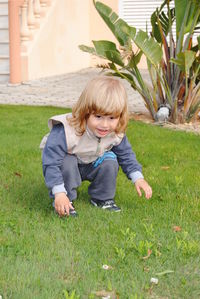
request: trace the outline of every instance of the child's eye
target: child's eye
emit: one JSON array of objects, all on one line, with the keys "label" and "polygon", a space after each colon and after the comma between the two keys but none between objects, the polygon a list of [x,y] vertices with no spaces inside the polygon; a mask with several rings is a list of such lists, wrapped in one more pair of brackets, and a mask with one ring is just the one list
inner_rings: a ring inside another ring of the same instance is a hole
[{"label": "child's eye", "polygon": [[101,115],[95,115],[96,118],[101,118]]}]

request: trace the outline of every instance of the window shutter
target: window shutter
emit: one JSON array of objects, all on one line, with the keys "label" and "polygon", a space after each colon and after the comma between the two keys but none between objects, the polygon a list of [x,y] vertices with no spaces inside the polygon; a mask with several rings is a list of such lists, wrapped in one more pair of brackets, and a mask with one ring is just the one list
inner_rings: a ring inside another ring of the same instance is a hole
[{"label": "window shutter", "polygon": [[[141,29],[145,32],[147,27],[149,33],[151,30],[151,23],[150,21],[151,15],[155,10],[158,6],[158,9],[163,2],[163,0],[118,0],[119,2],[119,14],[120,18],[124,19],[128,24],[134,27],[136,27],[136,29]],[[172,30],[173,32],[174,39],[176,39],[176,35],[175,22],[174,22]],[[196,37],[198,36],[200,32],[199,32],[194,35]]]},{"label": "window shutter", "polygon": [[151,24],[150,22],[151,14],[155,11],[156,7],[160,7],[160,6],[163,2],[163,0],[156,0],[152,1],[148,0],[119,0],[119,16],[123,19],[130,25],[136,27],[137,29],[141,29],[146,32],[146,25],[147,27],[149,32],[151,29]]}]

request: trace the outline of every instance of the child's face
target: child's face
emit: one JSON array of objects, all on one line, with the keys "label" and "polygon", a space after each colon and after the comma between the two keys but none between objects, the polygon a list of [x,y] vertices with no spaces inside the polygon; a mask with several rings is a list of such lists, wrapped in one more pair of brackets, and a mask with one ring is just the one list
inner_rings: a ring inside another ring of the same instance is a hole
[{"label": "child's face", "polygon": [[106,115],[95,114],[91,114],[88,119],[87,121],[87,125],[90,130],[98,137],[104,137],[108,135],[110,133],[115,131],[117,127],[119,121],[119,117],[115,117],[111,115]]}]

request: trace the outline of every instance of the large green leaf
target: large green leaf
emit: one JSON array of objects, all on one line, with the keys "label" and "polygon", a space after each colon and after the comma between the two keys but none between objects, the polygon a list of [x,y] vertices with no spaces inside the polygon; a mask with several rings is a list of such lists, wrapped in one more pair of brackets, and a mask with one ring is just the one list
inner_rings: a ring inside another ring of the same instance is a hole
[{"label": "large green leaf", "polygon": [[169,9],[169,6],[168,9],[167,15],[163,10],[162,12],[163,7],[167,4],[167,0],[161,5],[160,9],[157,8],[153,13],[151,16],[152,34],[159,43],[162,42],[162,39],[159,27],[158,20],[165,36],[167,36],[171,29],[174,21],[175,19],[175,9],[173,8]]},{"label": "large green leaf", "polygon": [[[185,33],[189,32],[195,15],[200,9],[200,1],[198,0],[174,0],[175,5],[176,23],[176,28],[177,36],[181,29],[182,23],[182,22],[184,18],[185,12],[189,4],[190,8],[189,13],[187,18],[186,23],[184,30],[184,34]],[[199,21],[199,16],[197,19],[197,25],[200,20]]]},{"label": "large green leaf", "polygon": [[187,50],[184,52],[180,52],[182,53],[177,54],[177,59],[171,59],[172,62],[178,65],[181,70],[188,76],[189,75],[189,71],[195,59],[196,53],[192,51]]},{"label": "large green leaf", "polygon": [[133,54],[132,57],[131,57],[129,62],[127,66],[125,67],[130,68],[134,68],[136,64],[137,65],[138,65],[140,61],[143,54],[144,53],[140,50],[137,54]]},{"label": "large green leaf", "polygon": [[138,47],[144,54],[149,61],[155,66],[159,64],[162,58],[162,49],[160,45],[151,37],[148,36],[147,33],[141,30],[139,30],[134,40],[135,43]]},{"label": "large green leaf", "polygon": [[113,12],[111,8],[104,4],[98,1],[96,3],[94,0],[94,4],[96,9],[102,18],[115,36],[118,41],[120,45],[124,46],[130,43],[130,40],[131,36],[134,37],[136,30],[135,28],[128,25],[124,20],[120,19],[118,15],[114,12]]},{"label": "large green leaf", "polygon": [[124,65],[123,61],[122,61],[120,53],[117,49],[115,43],[108,41],[103,40],[99,41],[93,41],[94,46],[97,54],[109,60],[114,63],[118,64],[118,65],[123,67]]},{"label": "large green leaf", "polygon": [[122,67],[124,66],[124,64],[121,58],[120,52],[117,50],[116,46],[113,42],[101,40],[102,41],[93,41],[93,43],[95,48],[86,46],[84,45],[80,45],[79,48],[83,51],[97,56],[108,60],[112,62],[113,63],[115,63]]},{"label": "large green leaf", "polygon": [[83,45],[79,45],[79,47],[82,51],[92,54],[96,54],[96,52],[94,48],[92,47],[87,46]]}]

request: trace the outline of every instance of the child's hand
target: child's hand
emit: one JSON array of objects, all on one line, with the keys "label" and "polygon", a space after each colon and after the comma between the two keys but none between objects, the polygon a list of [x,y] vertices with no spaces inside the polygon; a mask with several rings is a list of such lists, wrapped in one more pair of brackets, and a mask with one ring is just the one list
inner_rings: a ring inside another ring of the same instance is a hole
[{"label": "child's hand", "polygon": [[69,216],[69,211],[70,209],[74,209],[65,193],[58,193],[56,194],[55,195],[55,209],[59,215],[60,217],[61,215],[61,217],[66,215]]},{"label": "child's hand", "polygon": [[135,183],[135,187],[137,192],[140,197],[142,196],[141,188],[144,191],[146,199],[150,199],[152,196],[152,190],[148,183],[143,179],[138,179]]}]

